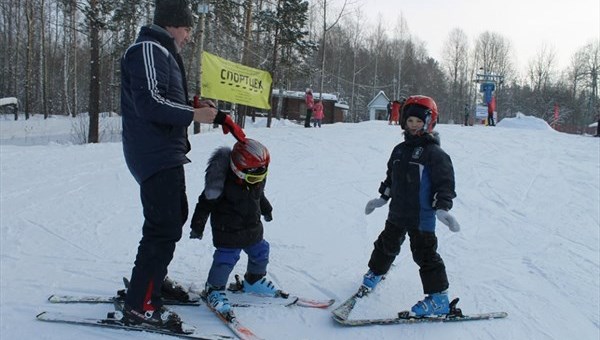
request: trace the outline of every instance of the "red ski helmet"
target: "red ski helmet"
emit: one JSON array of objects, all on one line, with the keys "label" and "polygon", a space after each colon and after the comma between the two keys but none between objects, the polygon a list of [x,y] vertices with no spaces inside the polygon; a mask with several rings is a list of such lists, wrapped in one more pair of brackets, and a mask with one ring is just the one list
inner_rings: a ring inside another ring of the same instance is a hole
[{"label": "red ski helmet", "polygon": [[270,155],[268,149],[258,141],[251,139],[246,139],[246,143],[238,142],[234,145],[231,155],[230,167],[237,177],[251,184],[259,183],[265,179],[267,174],[268,166],[270,162]]},{"label": "red ski helmet", "polygon": [[415,95],[407,98],[402,108],[402,127],[405,128],[408,117],[413,116],[417,117],[425,123],[422,132],[427,133],[431,133],[437,122],[438,114],[437,106],[434,100],[430,97],[419,95]]}]

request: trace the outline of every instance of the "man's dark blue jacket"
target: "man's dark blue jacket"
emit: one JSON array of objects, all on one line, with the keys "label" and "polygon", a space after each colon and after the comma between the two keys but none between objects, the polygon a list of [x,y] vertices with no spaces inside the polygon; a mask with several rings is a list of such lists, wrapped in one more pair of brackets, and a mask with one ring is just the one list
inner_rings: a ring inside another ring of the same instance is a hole
[{"label": "man's dark blue jacket", "polygon": [[165,30],[156,24],[142,27],[136,42],[127,49],[121,60],[121,101],[124,156],[128,167],[137,182],[141,183],[159,171],[191,162],[185,155],[191,149],[186,130],[193,120],[193,108],[189,106],[184,66],[181,57],[176,48],[174,38]]}]

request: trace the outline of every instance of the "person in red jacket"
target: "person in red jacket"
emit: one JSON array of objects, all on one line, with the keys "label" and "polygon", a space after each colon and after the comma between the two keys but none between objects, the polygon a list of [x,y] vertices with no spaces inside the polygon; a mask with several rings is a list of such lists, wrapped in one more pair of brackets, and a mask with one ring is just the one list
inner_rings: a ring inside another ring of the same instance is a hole
[{"label": "person in red jacket", "polygon": [[392,103],[391,113],[389,123],[389,125],[399,125],[400,119],[400,112],[401,104],[398,100],[394,100]]},{"label": "person in red jacket", "polygon": [[309,128],[310,126],[311,118],[313,111],[314,102],[312,90],[309,88],[307,88],[305,93],[306,113],[304,128]]},{"label": "person in red jacket", "polygon": [[324,117],[324,110],[323,106],[322,101],[317,101],[314,106],[313,109],[314,113],[313,126],[316,127],[318,126],[320,129],[322,120]]}]

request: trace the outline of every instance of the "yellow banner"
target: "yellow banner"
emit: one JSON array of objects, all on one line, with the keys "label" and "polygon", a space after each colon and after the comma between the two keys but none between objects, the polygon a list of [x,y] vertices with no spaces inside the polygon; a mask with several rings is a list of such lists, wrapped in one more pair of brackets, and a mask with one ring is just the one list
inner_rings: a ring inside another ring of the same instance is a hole
[{"label": "yellow banner", "polygon": [[201,93],[203,98],[217,99],[258,108],[270,109],[269,95],[272,79],[270,73],[262,70],[252,68],[236,63],[227,60],[206,52],[202,52],[202,76]]}]

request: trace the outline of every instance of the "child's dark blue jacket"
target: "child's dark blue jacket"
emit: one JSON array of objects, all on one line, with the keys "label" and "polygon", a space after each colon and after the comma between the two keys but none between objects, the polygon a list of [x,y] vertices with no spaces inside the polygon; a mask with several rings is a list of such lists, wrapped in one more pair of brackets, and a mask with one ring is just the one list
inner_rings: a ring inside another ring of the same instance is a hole
[{"label": "child's dark blue jacket", "polygon": [[420,136],[412,136],[405,132],[405,141],[397,145],[393,150],[387,164],[387,178],[382,182],[379,192],[383,195],[391,198],[388,217],[388,221],[399,226],[431,232],[435,231],[435,224],[436,220],[435,211],[439,209],[448,210],[452,209],[452,199],[456,197],[453,165],[450,158],[441,148],[437,134],[427,134]]}]

